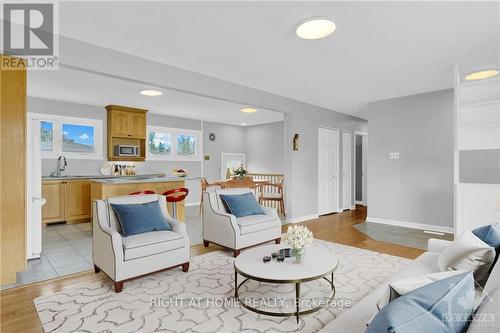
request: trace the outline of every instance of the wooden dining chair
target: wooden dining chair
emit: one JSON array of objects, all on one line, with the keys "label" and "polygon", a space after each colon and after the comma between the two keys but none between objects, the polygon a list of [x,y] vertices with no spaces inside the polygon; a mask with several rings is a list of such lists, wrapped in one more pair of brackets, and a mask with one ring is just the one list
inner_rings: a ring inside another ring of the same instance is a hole
[{"label": "wooden dining chair", "polygon": [[282,177],[279,183],[272,183],[260,185],[259,204],[261,204],[266,201],[277,202],[278,206],[277,208],[279,213],[281,213],[285,218],[286,214],[284,200],[284,192],[283,188],[284,178]]}]

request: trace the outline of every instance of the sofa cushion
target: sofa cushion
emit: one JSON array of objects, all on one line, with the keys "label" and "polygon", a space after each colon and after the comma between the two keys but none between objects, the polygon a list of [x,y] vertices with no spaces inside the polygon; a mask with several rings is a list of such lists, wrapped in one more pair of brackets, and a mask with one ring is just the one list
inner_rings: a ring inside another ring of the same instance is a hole
[{"label": "sofa cushion", "polygon": [[180,248],[185,247],[185,241],[183,236],[173,231],[152,231],[154,232],[142,233],[122,238],[124,253],[124,259],[127,260],[136,259],[166,252]]},{"label": "sofa cushion", "polygon": [[500,222],[494,224],[483,226],[472,231],[477,237],[487,244],[495,249],[496,255],[492,267],[495,265],[500,253]]},{"label": "sofa cushion", "polygon": [[120,224],[123,236],[126,237],[137,234],[154,231],[173,230],[164,217],[158,201],[157,201],[135,204],[115,204],[111,203],[111,206],[117,217]]},{"label": "sofa cushion", "polygon": [[466,273],[468,271],[460,270],[455,271],[450,271],[440,272],[417,276],[407,278],[394,281],[390,283],[386,293],[377,303],[378,310],[380,310],[389,303],[393,301],[399,297],[419,288],[437,281],[448,278],[455,275]]},{"label": "sofa cushion", "polygon": [[441,271],[454,270],[470,270],[474,272],[474,277],[479,283],[484,285],[488,275],[488,272],[493,262],[495,255],[494,249],[481,240],[470,231],[466,231],[457,238],[439,255],[438,262],[438,266]]},{"label": "sofa cushion", "polygon": [[254,215],[263,215],[265,214],[256,200],[253,193],[246,193],[242,194],[234,195],[221,194],[221,198],[226,205],[230,213],[237,218]]},{"label": "sofa cushion", "polygon": [[474,282],[472,272],[468,272],[450,277],[427,285],[398,298],[383,308],[371,322],[365,333],[395,332],[394,333],[440,332],[461,333],[465,330],[474,306]]},{"label": "sofa cushion", "polygon": [[237,219],[238,226],[240,227],[240,234],[242,235],[260,231],[275,227],[277,225],[277,221],[276,217],[271,216],[267,215],[251,215],[249,216],[241,217]]}]

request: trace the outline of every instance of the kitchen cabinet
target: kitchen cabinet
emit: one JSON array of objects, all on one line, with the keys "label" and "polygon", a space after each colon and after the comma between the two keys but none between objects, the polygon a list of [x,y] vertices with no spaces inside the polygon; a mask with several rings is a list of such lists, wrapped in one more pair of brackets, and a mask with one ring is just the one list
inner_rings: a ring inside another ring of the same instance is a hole
[{"label": "kitchen cabinet", "polygon": [[73,223],[79,221],[87,221],[90,217],[91,208],[90,197],[90,180],[69,180],[65,181],[56,180],[52,181],[42,181],[42,197],[46,199],[46,203],[42,208],[42,224],[65,221],[69,223]]},{"label": "kitchen cabinet", "polygon": [[[145,161],[146,134],[147,118],[146,114],[148,110],[116,105],[109,105],[105,107],[108,112],[107,120],[108,138],[108,161]],[[116,156],[114,148],[117,145],[135,146],[139,147],[139,156]]]}]

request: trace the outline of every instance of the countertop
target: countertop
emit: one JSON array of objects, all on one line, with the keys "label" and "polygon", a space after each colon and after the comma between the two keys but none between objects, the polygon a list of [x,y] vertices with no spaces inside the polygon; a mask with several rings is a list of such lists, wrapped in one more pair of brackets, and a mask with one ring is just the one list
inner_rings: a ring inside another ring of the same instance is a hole
[{"label": "countertop", "polygon": [[150,178],[152,177],[144,178],[139,178],[139,179],[132,177],[125,178],[99,179],[91,179],[92,182],[96,182],[106,184],[122,184],[145,183],[169,182],[177,181],[196,180],[200,180],[202,177],[193,177],[185,176],[187,177],[167,176],[159,177]]},{"label": "countertop", "polygon": [[107,179],[111,180],[120,179],[143,179],[158,178],[165,177],[165,174],[159,173],[157,174],[141,174],[130,176],[121,176],[99,175],[65,175],[58,177],[46,176],[42,176],[42,180],[64,180],[93,179],[97,180],[98,179]]}]

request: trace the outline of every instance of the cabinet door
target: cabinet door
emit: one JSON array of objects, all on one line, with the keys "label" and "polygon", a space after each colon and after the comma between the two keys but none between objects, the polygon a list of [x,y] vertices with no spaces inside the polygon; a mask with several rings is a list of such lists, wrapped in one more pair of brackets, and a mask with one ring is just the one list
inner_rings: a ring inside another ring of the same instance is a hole
[{"label": "cabinet door", "polygon": [[110,127],[111,132],[111,136],[118,137],[125,137],[129,136],[129,112],[123,111],[111,111],[111,129]]},{"label": "cabinet door", "polygon": [[44,182],[42,185],[42,196],[46,199],[46,203],[42,207],[42,222],[45,223],[63,221],[65,220],[65,213],[64,186],[63,182]]},{"label": "cabinet door", "polygon": [[84,219],[88,219],[90,216],[91,203],[90,202],[90,182],[87,180],[72,180],[67,182],[66,187],[66,193],[65,197],[66,203],[66,220],[68,221]]},{"label": "cabinet door", "polygon": [[131,137],[136,138],[145,139],[146,135],[146,114],[142,113],[130,113],[129,116],[130,116],[129,121],[129,133]]}]

